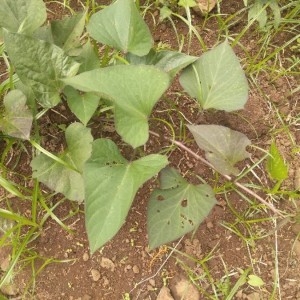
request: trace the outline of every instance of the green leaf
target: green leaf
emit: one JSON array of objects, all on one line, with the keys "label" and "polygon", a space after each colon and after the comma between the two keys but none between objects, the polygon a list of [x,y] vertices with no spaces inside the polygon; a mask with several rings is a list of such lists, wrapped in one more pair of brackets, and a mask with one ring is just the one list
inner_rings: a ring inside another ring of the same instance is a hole
[{"label": "green leaf", "polygon": [[161,189],[155,189],[152,194],[148,205],[147,224],[150,249],[154,248],[172,241],[193,230],[197,229],[200,224],[206,217],[216,203],[216,200],[213,191],[209,185],[205,184],[196,185],[190,184],[173,168],[165,168],[161,173]]},{"label": "green leaf", "polygon": [[264,28],[266,26],[267,20],[267,12],[265,6],[264,8],[265,3],[264,2],[266,1],[256,0],[253,4],[249,10],[248,15],[248,23],[252,21],[252,20],[256,20],[259,22],[259,26],[260,28]]},{"label": "green leaf", "polygon": [[26,85],[20,80],[18,80],[15,84],[15,88],[21,91],[26,97],[26,103],[29,108],[32,112],[32,114],[34,117],[37,113],[37,104],[36,102],[34,93],[30,86]]},{"label": "green leaf", "polygon": [[201,105],[203,109],[208,109],[212,108],[221,110],[230,111],[238,110],[243,108],[248,98],[248,84],[244,73],[235,54],[227,41],[226,41],[215,48],[203,54],[198,60],[183,71],[180,77],[180,83],[189,95],[196,98]]},{"label": "green leaf", "polygon": [[84,184],[82,174],[84,164],[91,155],[92,147],[92,141],[93,139],[89,129],[78,123],[72,123],[66,130],[65,134],[68,148],[58,156],[66,163],[62,164],[58,161],[56,161],[43,153],[40,154],[32,160],[31,165],[33,172],[33,177],[36,178],[51,189],[64,195],[70,200],[81,201],[84,199]]},{"label": "green leaf", "polygon": [[256,275],[252,275],[254,274],[250,275],[249,274],[248,284],[254,287],[260,287],[264,285],[265,284],[263,280],[259,277]]},{"label": "green leaf", "polygon": [[36,30],[34,32],[31,36],[37,39],[42,40],[43,40],[49,43],[54,44],[52,32],[50,23],[45,25],[41,27],[40,27]]},{"label": "green leaf", "polygon": [[276,0],[271,0],[269,3],[269,5],[273,13],[274,17],[274,27],[277,29],[279,27],[281,20],[281,10],[279,5],[277,4],[280,3]]},{"label": "green leaf", "polygon": [[66,87],[64,90],[64,94],[65,94],[67,98],[67,102],[70,109],[82,123],[86,126],[88,122],[91,118],[95,112],[99,104],[100,97],[99,96],[92,93],[81,93],[81,95],[78,91],[71,87]]},{"label": "green leaf", "polygon": [[36,29],[43,24],[46,20],[47,15],[46,10],[46,6],[42,0],[0,0],[0,26],[12,32],[17,32],[21,33],[30,34]]},{"label": "green leaf", "polygon": [[24,139],[28,140],[30,138],[30,134],[32,123],[33,117],[31,112],[26,105],[26,96],[19,90],[11,90],[4,98],[4,103],[5,111],[4,115],[0,121],[0,129],[5,133],[13,137]]},{"label": "green leaf", "polygon": [[184,7],[195,7],[197,5],[196,1],[192,0],[179,0],[178,3],[179,6]]},{"label": "green leaf", "polygon": [[71,50],[80,46],[80,38],[83,32],[85,23],[86,12],[82,12],[66,18],[62,20],[55,20],[51,22],[51,27],[53,38],[54,43],[61,48],[67,53]]},{"label": "green leaf", "polygon": [[288,176],[288,167],[285,163],[274,141],[271,144],[270,148],[269,153],[270,154],[267,159],[267,165],[266,165],[268,173],[273,180],[281,181],[286,179]]},{"label": "green leaf", "polygon": [[117,0],[117,1],[98,12],[93,14],[87,27],[88,33],[97,41],[115,48],[126,53],[130,52],[134,54],[142,56],[147,54],[151,49],[153,42],[150,31],[140,14],[133,0]]},{"label": "green leaf", "polygon": [[167,7],[169,6],[165,5],[164,6],[160,8],[160,16],[159,18],[160,22],[166,19],[171,17],[172,15],[172,10]]},{"label": "green leaf", "polygon": [[116,234],[124,222],[137,191],[141,185],[160,171],[164,167],[168,164],[167,157],[160,155],[150,155],[131,162],[122,157],[117,147],[112,141],[105,139],[94,140],[92,156],[86,163],[84,168],[85,194],[85,203],[86,225],[90,247],[92,253],[102,246]]},{"label": "green leaf", "polygon": [[249,155],[245,148],[251,144],[250,140],[242,133],[235,131],[223,126],[215,125],[188,125],[189,130],[191,131],[198,146],[205,151],[205,156],[208,161],[212,164],[217,171],[224,175],[238,175],[239,171],[234,165],[238,162],[250,156]]},{"label": "green leaf", "polygon": [[78,72],[81,73],[95,69],[99,68],[100,66],[100,61],[98,56],[94,48],[89,40],[84,44],[84,45],[80,54],[77,58],[77,60],[80,64],[80,67]]},{"label": "green leaf", "polygon": [[66,56],[63,50],[53,44],[24,35],[5,31],[4,37],[5,47],[19,77],[23,83],[29,85],[33,90],[39,102],[45,107],[51,108],[60,102],[60,93],[64,85],[61,80],[61,79],[75,75],[79,68],[79,63],[73,61],[70,57]]},{"label": "green leaf", "polygon": [[127,54],[127,60],[132,64],[139,65],[137,64],[153,65],[162,70],[166,72],[173,78],[178,72],[192,63],[198,59],[198,58],[194,56],[190,56],[179,52],[171,51],[163,51],[157,52],[152,49],[147,55],[142,57],[131,54]]},{"label": "green leaf", "polygon": [[115,109],[115,118],[116,130],[122,137],[124,141],[135,147],[145,144],[149,137],[148,128],[148,118],[154,106],[169,85],[169,76],[155,67],[142,65],[119,65],[115,66],[94,70],[80,74],[72,78],[64,79],[65,83],[85,92],[97,92],[102,96],[113,101]]}]

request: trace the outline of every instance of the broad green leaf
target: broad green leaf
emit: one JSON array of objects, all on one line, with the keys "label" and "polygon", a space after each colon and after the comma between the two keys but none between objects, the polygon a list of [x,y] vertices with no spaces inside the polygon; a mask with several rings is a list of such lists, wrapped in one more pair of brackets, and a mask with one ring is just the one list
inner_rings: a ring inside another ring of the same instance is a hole
[{"label": "broad green leaf", "polygon": [[31,36],[36,39],[45,41],[51,44],[54,44],[53,37],[51,29],[51,25],[49,24],[43,25],[45,26],[40,27],[36,30],[34,32]]},{"label": "broad green leaf", "polygon": [[[42,25],[46,20],[47,15],[46,10],[46,6],[42,0],[0,0],[0,26],[12,32],[17,32],[21,33],[30,34],[36,29]],[[27,48],[22,48],[23,50]]]},{"label": "broad green leaf", "polygon": [[194,56],[190,56],[183,53],[172,51],[164,51],[156,52],[152,49],[147,55],[142,57],[131,54],[127,54],[127,60],[132,64],[137,64],[153,65],[162,70],[168,73],[173,78],[178,72],[192,63],[198,59],[198,58]]},{"label": "broad green leaf", "polygon": [[84,185],[82,173],[84,164],[91,155],[92,147],[92,141],[93,139],[89,129],[78,123],[73,123],[66,129],[65,136],[66,134],[67,149],[58,156],[67,164],[62,164],[59,162],[42,153],[40,154],[32,160],[31,165],[33,172],[33,177],[36,178],[51,189],[64,195],[70,200],[81,201],[84,199]]},{"label": "broad green leaf", "polygon": [[161,173],[161,188],[154,190],[149,201],[147,217],[147,224],[150,249],[154,248],[172,241],[193,230],[197,229],[200,224],[206,217],[216,203],[214,193],[210,186],[206,184],[194,185],[187,182],[175,169],[166,167]]},{"label": "broad green leaf", "polygon": [[24,35],[5,31],[4,37],[5,47],[19,77],[23,83],[29,85],[34,92],[39,102],[45,107],[51,108],[60,102],[60,93],[64,85],[60,79],[73,76],[77,73],[80,64],[74,61],[70,57],[66,56],[63,50],[53,44]]},{"label": "broad green leaf", "polygon": [[80,67],[78,72],[81,73],[95,69],[99,68],[100,66],[100,61],[98,56],[94,48],[89,40],[84,44],[84,45],[80,54],[76,59],[80,64]]},{"label": "broad green leaf", "polygon": [[90,248],[92,253],[101,247],[115,235],[124,223],[133,200],[139,187],[156,174],[164,167],[168,164],[167,158],[165,156],[153,154],[131,162],[122,157],[117,147],[112,141],[105,139],[99,139],[93,142],[93,150],[91,158],[86,163],[84,169],[85,193],[85,205],[86,225]]},{"label": "broad green leaf", "polygon": [[30,138],[30,134],[32,123],[33,117],[31,112],[26,105],[26,96],[19,90],[11,90],[4,98],[4,103],[5,111],[4,115],[0,120],[0,129],[5,133],[13,137],[24,139],[28,140]]},{"label": "broad green leaf", "polygon": [[98,12],[93,14],[87,27],[87,30],[91,37],[100,42],[115,48],[126,53],[130,52],[134,54],[142,56],[147,54],[151,49],[153,42],[150,31],[140,14],[133,0],[117,0],[117,1]]},{"label": "broad green leaf", "polygon": [[264,285],[265,283],[259,276],[251,274],[252,275],[247,276],[249,277],[248,282],[248,284],[254,287],[260,287]]},{"label": "broad green leaf", "polygon": [[99,104],[100,97],[99,96],[94,94],[95,93],[79,93],[78,91],[71,87],[66,87],[64,90],[64,94],[65,94],[67,98],[67,102],[70,109],[82,123],[86,126],[88,122],[95,112]]},{"label": "broad green leaf", "polygon": [[51,27],[53,38],[54,43],[61,48],[67,53],[72,49],[80,46],[80,38],[82,34],[84,29],[86,13],[85,12],[79,13],[61,20],[55,20],[51,22]]},{"label": "broad green leaf", "polygon": [[15,84],[15,88],[21,91],[26,97],[26,103],[29,108],[32,112],[32,114],[34,117],[37,113],[37,104],[36,102],[34,93],[30,86],[26,85],[20,80],[18,80]]},{"label": "broad green leaf", "polygon": [[154,106],[169,85],[169,76],[155,67],[143,65],[118,65],[116,66],[103,68],[94,70],[80,74],[72,78],[65,79],[64,82],[68,85],[85,92],[97,92],[102,96],[113,101],[115,108],[115,116],[116,130],[122,137],[124,141],[135,147],[145,144],[149,137],[148,128],[148,118]]},{"label": "broad green leaf", "polygon": [[180,83],[189,95],[197,99],[203,109],[208,109],[212,108],[221,110],[230,111],[238,110],[243,108],[248,98],[248,84],[244,73],[235,54],[227,41],[226,41],[215,48],[205,53],[195,62],[184,70],[180,77]]},{"label": "broad green leaf", "polygon": [[269,153],[270,154],[267,159],[267,170],[271,178],[275,180],[280,181],[285,180],[288,176],[288,168],[283,159],[274,141],[271,144],[270,148]]},{"label": "broad green leaf", "polygon": [[242,133],[235,131],[223,126],[217,125],[188,125],[188,128],[191,132],[197,144],[201,149],[205,151],[205,156],[208,161],[213,165],[216,170],[222,174],[227,175],[233,174],[234,175],[239,175],[239,170],[235,166],[236,163],[250,156],[249,155],[245,148],[251,144],[250,140]]}]

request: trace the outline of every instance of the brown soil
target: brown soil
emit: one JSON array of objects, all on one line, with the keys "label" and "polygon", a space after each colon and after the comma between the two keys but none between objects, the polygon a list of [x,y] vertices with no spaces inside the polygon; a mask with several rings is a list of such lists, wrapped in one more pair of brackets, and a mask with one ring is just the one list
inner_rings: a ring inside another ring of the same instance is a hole
[{"label": "brown soil", "polygon": [[[269,210],[255,211],[243,196],[233,191],[227,194],[221,193],[217,194],[218,203],[209,216],[196,232],[185,236],[181,241],[149,252],[146,227],[146,210],[150,191],[157,182],[153,180],[145,184],[139,191],[124,225],[119,232],[108,244],[91,256],[89,250],[84,221],[83,205],[63,200],[52,212],[73,232],[68,232],[55,219],[49,219],[41,230],[40,234],[29,246],[41,257],[35,260],[35,270],[42,266],[47,257],[54,260],[37,275],[35,283],[30,282],[30,287],[23,299],[101,300],[130,299],[125,297],[127,292],[131,299],[156,299],[161,289],[165,285],[170,288],[174,298],[178,299],[174,291],[179,280],[188,278],[200,287],[200,297],[191,299],[225,299],[222,292],[230,283],[231,289],[245,270],[251,268],[250,274],[256,274],[266,283],[259,289],[246,284],[239,288],[233,299],[300,299],[300,256],[299,243],[296,239],[297,229],[292,222],[272,221],[273,213]],[[273,137],[290,167],[290,176],[283,186],[290,190],[294,189],[294,175],[299,166],[299,148],[295,154],[293,141],[299,145],[300,139],[298,123],[291,124],[289,133],[279,121],[276,110],[285,123],[299,115],[299,93],[291,96],[288,93],[299,85],[299,79],[291,76],[279,77],[273,81],[274,74],[260,73],[256,79],[257,85],[252,84],[250,77],[251,90],[249,100],[244,110],[237,113],[213,112],[198,112],[194,102],[181,93],[176,93],[182,89],[176,80],[165,96],[165,101],[160,101],[153,116],[164,119],[173,124],[175,131],[180,133],[180,121],[202,124],[220,124],[245,133],[252,141],[254,145],[267,149]],[[63,104],[44,117],[43,130],[49,134],[45,137],[44,146],[50,151],[59,150],[60,144],[64,143],[62,133],[56,125],[71,123],[76,119]],[[196,173],[209,182],[221,186],[212,170],[179,149],[175,149],[169,155],[169,161],[191,180],[195,180]],[[156,42],[169,45],[174,49],[178,48],[175,32],[169,22],[158,23],[158,13],[152,10],[153,16],[146,14],[146,19],[151,29]],[[194,14],[194,23],[199,25],[200,34],[209,48],[216,43],[219,36],[217,18],[211,17],[202,29],[204,19]],[[11,299],[20,299],[32,275],[28,267],[16,275],[15,283],[18,291]],[[261,164],[242,180],[253,185],[269,184]],[[250,53],[256,54],[260,35],[254,27],[241,41]],[[232,14],[242,8],[242,1],[227,0],[222,2],[221,11],[225,14]],[[151,136],[146,148],[146,153],[156,153],[169,143]],[[50,19],[58,19],[67,13],[58,3],[48,3]],[[30,215],[30,204],[14,198],[9,200],[14,210]],[[283,210],[295,210],[295,206],[300,204],[282,196],[274,205]],[[15,171],[28,175],[29,169],[29,158],[22,154],[20,163]],[[169,135],[168,129],[158,122],[153,120],[150,125],[152,129],[163,135]],[[245,17],[230,29],[230,36],[241,31],[247,21]],[[247,167],[262,156],[262,151],[252,150],[252,158],[240,166]],[[189,52],[194,55],[200,55],[203,49],[194,38]],[[175,21],[178,34],[186,36],[188,30],[187,26],[179,21]],[[116,141],[120,140],[115,133],[99,132],[93,127],[94,136],[110,136]],[[212,289],[205,268],[209,271],[217,290],[218,298]],[[169,107],[170,100],[182,114],[164,111]],[[274,39],[274,45],[282,45],[288,36],[279,36]],[[241,47],[235,47],[236,53],[243,62],[245,54]],[[52,206],[62,199],[59,195],[51,198]],[[7,167],[13,166],[17,157],[15,152]],[[1,251],[1,262],[7,257],[7,249]],[[14,180],[22,184],[23,178],[18,178],[12,174]],[[280,287],[273,296],[273,290],[279,281]],[[243,234],[243,239],[234,233],[234,229]],[[197,152],[197,146],[190,142],[189,146]],[[79,9],[80,5],[74,2],[73,9]],[[265,218],[265,221],[250,222]],[[22,151],[16,145],[15,151]],[[253,203],[258,202],[248,196]],[[266,200],[272,200],[265,195]],[[171,250],[176,246],[176,252]],[[155,25],[152,16],[156,19]],[[123,153],[127,152],[125,147]]]}]

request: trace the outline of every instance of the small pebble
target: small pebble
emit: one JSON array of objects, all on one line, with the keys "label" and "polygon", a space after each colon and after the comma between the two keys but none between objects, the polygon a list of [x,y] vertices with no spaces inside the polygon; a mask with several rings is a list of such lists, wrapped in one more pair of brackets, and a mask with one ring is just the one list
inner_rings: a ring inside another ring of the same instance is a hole
[{"label": "small pebble", "polygon": [[95,282],[99,280],[100,278],[100,272],[98,270],[94,269],[92,269],[91,272],[92,278],[94,282],[95,280]]},{"label": "small pebble", "polygon": [[124,269],[125,273],[126,272],[132,269],[132,266],[130,265],[126,265]]},{"label": "small pebble", "polygon": [[107,287],[109,284],[110,283],[108,279],[106,279],[108,278],[104,276],[103,279],[103,287]]},{"label": "small pebble", "polygon": [[156,283],[154,279],[153,278],[149,280],[149,284],[154,287],[155,287]]},{"label": "small pebble", "polygon": [[6,272],[8,269],[10,264],[11,258],[11,257],[9,254],[6,258],[5,257],[1,263],[1,266],[0,267],[3,272]]},{"label": "small pebble", "polygon": [[210,221],[209,220],[206,224],[208,229],[212,229],[214,226],[212,222]]},{"label": "small pebble", "polygon": [[138,274],[140,271],[137,265],[134,265],[132,269],[133,271],[133,273]]},{"label": "small pebble", "polygon": [[163,286],[158,295],[156,300],[174,300],[174,299],[171,294],[170,291],[170,289],[168,287],[164,286]]},{"label": "small pebble", "polygon": [[149,284],[147,286],[147,291],[153,291],[156,289],[154,287]]},{"label": "small pebble", "polygon": [[89,257],[89,254],[85,252],[83,255],[83,261],[88,261]]},{"label": "small pebble", "polygon": [[114,272],[115,268],[115,263],[114,265],[113,261],[108,258],[104,257],[101,258],[101,262],[100,264],[102,268],[108,269],[113,272]]}]

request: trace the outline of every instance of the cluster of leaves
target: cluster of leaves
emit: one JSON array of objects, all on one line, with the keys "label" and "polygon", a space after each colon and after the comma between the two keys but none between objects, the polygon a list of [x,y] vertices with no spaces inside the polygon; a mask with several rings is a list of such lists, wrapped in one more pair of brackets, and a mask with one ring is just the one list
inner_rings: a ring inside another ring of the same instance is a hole
[{"label": "cluster of leaves", "polygon": [[[170,85],[176,74],[181,73],[179,79],[184,90],[198,101],[200,109],[217,109],[231,111],[242,109],[248,98],[248,87],[246,78],[237,58],[227,41],[198,57],[191,56],[173,51],[157,51],[153,46],[153,39],[133,0],[118,0],[90,17],[86,26],[87,13],[83,12],[60,20],[56,20],[46,24],[46,8],[43,0],[0,0],[0,28],[6,52],[17,76],[15,86],[4,97],[4,110],[0,125],[2,132],[16,138],[34,141],[36,134],[31,136],[33,122],[39,123],[40,110],[46,111],[60,104],[63,94],[70,109],[80,121],[69,125],[65,131],[66,149],[60,153],[52,154],[44,149],[34,157],[31,163],[34,177],[54,191],[61,193],[72,201],[84,201],[86,225],[91,251],[96,251],[116,234],[124,222],[137,191],[148,180],[160,172],[160,187],[154,190],[149,201],[148,214],[148,227],[150,248],[169,242],[197,228],[210,211],[216,202],[212,188],[208,184],[192,185],[174,169],[168,166],[168,157],[160,154],[152,154],[129,161],[122,156],[116,144],[108,138],[94,139],[88,126],[90,120],[96,112],[100,104],[113,107],[115,128],[120,137],[133,148],[143,146],[149,138],[149,126],[148,119],[155,105]],[[223,175],[236,175],[240,172],[234,165],[249,156],[245,147],[251,143],[245,135],[222,126],[212,125],[188,125],[199,147],[205,151],[206,159]],[[93,46],[96,42],[116,51],[122,56],[121,62],[111,61],[103,67],[104,61]]]},{"label": "cluster of leaves", "polygon": [[245,6],[249,6],[248,17],[248,21],[251,22],[252,20],[256,20],[259,24],[260,29],[266,29],[267,27],[268,17],[271,18],[269,13],[268,15],[268,9],[270,9],[272,13],[273,21],[273,26],[277,29],[281,21],[281,13],[278,0],[256,0],[252,1],[244,0],[244,4]]}]

